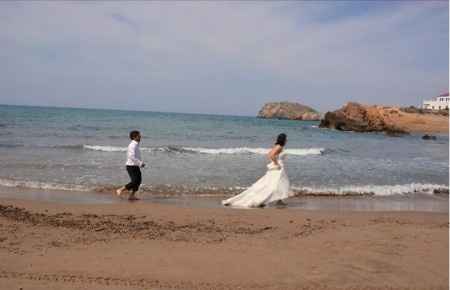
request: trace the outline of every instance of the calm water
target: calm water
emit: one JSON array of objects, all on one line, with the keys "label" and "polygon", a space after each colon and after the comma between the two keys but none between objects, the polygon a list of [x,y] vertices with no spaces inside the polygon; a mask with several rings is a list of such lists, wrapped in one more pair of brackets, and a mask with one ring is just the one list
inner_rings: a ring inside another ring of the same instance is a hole
[{"label": "calm water", "polygon": [[295,190],[341,194],[351,192],[372,193],[376,195],[411,194],[415,192],[430,192],[439,188],[448,189],[449,178],[449,140],[447,135],[440,136],[434,141],[424,141],[417,135],[395,138],[373,133],[361,134],[317,128],[318,122],[257,119],[253,117],[220,116],[126,111],[0,106],[0,186],[20,186],[32,188],[87,190],[117,186],[127,182],[128,177],[124,169],[126,147],[129,143],[128,132],[134,129],[140,130],[143,136],[141,146],[143,158],[149,167],[143,170],[144,190],[156,189],[194,193],[229,190],[236,192],[248,186],[264,174],[267,161],[264,153],[273,143],[276,135],[282,132],[288,134],[287,155],[288,174]]}]

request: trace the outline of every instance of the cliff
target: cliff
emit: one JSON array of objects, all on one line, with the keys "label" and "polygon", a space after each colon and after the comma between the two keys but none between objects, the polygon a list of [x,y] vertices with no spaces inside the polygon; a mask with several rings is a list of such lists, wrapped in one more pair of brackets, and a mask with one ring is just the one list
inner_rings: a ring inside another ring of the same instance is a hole
[{"label": "cliff", "polygon": [[350,102],[338,110],[331,112],[327,112],[320,124],[319,127],[331,128],[344,131],[369,132],[383,132],[394,135],[401,134],[405,134],[414,132],[433,133],[448,133],[449,124],[447,116],[436,114],[431,114],[418,113],[395,107],[373,106],[368,106]]}]

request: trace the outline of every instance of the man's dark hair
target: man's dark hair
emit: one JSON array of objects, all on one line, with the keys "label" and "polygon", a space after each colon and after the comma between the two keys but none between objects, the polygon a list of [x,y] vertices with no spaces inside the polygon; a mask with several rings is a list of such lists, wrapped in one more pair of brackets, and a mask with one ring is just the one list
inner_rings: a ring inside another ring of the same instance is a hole
[{"label": "man's dark hair", "polygon": [[132,141],[133,140],[139,135],[140,135],[140,132],[136,130],[134,130],[129,133],[129,137]]},{"label": "man's dark hair", "polygon": [[282,133],[277,136],[277,140],[275,144],[276,145],[285,146],[286,142],[287,135],[283,133]]}]

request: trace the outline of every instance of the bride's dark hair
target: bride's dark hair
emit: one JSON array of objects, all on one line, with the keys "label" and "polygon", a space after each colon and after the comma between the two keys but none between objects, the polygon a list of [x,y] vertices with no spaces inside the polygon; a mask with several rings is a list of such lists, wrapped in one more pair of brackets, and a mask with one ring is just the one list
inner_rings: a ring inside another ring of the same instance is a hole
[{"label": "bride's dark hair", "polygon": [[287,135],[284,133],[282,133],[277,136],[277,140],[275,144],[275,145],[279,145],[283,147],[284,147],[286,143]]}]

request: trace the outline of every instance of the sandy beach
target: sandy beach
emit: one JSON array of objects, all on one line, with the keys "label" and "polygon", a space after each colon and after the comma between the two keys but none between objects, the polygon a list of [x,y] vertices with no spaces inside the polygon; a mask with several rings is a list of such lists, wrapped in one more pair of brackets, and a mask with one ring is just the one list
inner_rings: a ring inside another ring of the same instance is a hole
[{"label": "sandy beach", "polygon": [[449,182],[450,174],[449,15],[450,1],[439,0],[253,1],[11,1],[0,1],[1,76],[0,93],[0,290],[359,290],[449,290]]},{"label": "sandy beach", "polygon": [[448,289],[448,213],[416,212],[353,212],[292,210],[272,208],[249,210],[238,210],[222,208],[191,208],[141,202],[97,205],[50,203],[2,198],[0,204],[0,289]]}]

